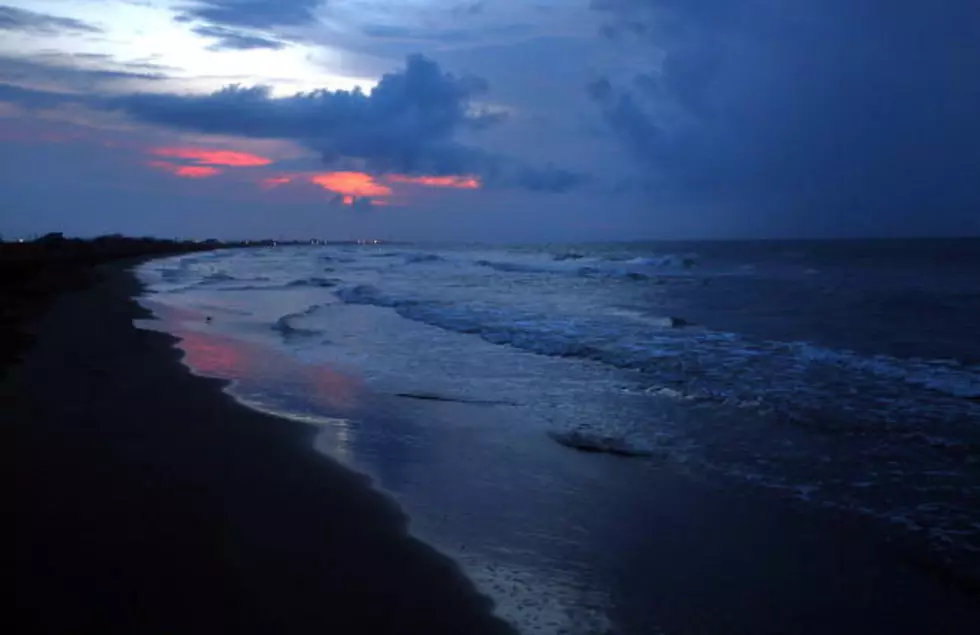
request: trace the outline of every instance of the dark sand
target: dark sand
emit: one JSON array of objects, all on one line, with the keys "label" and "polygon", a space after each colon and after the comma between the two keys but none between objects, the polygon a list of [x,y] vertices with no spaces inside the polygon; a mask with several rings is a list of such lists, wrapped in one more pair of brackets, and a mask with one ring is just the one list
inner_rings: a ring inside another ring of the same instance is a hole
[{"label": "dark sand", "polygon": [[[14,590],[0,625],[1,633],[185,634],[190,633],[448,633],[469,634],[509,632],[450,560],[407,535],[405,515],[365,480],[313,451],[314,428],[245,409],[220,390],[221,382],[191,375],[181,364],[171,336],[133,328],[131,320],[148,315],[129,298],[140,290],[135,279],[118,266],[104,269],[101,283],[62,296],[38,325],[36,342],[0,386],[0,463],[6,471],[3,524],[8,529],[1,566]],[[641,484],[645,496],[637,498],[631,475],[607,506],[565,502],[549,489],[545,498],[562,509],[613,519],[597,525],[595,542],[582,547],[602,551],[600,576],[616,591],[615,622],[627,632],[644,633],[657,622],[669,633],[975,633],[980,622],[980,604],[937,571],[923,571],[895,561],[892,551],[835,522],[787,512],[766,496],[717,492],[666,474]],[[532,497],[466,539],[478,543],[494,532],[535,530],[519,511],[537,500]],[[572,451],[547,441],[556,460],[540,469],[559,470]],[[480,496],[480,489],[464,477],[458,484],[466,497]],[[610,457],[607,468],[614,472],[630,464]],[[489,466],[480,466],[482,479],[494,474]],[[386,430],[380,419],[370,429]]]},{"label": "dark sand", "polygon": [[140,289],[134,278],[118,267],[108,269],[89,290],[69,292],[57,300],[38,325],[37,342],[0,386],[0,425],[4,484],[14,490],[4,497],[4,568],[14,606],[3,612],[3,633],[157,633],[170,635],[193,633],[506,633],[506,625],[491,616],[490,601],[479,595],[451,561],[408,535],[404,514],[364,479],[313,452],[311,428],[249,411],[221,391],[221,382],[193,376],[181,366],[169,335],[134,329],[132,319],[147,316],[130,298]]}]

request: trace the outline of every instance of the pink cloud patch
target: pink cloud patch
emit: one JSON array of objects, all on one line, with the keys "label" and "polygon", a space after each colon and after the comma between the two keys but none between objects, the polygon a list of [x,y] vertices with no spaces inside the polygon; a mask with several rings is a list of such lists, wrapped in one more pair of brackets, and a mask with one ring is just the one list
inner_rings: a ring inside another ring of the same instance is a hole
[{"label": "pink cloud patch", "polygon": [[288,184],[294,180],[288,176],[280,176],[276,177],[271,177],[260,180],[260,186],[264,189],[273,189],[280,186]]},{"label": "pink cloud patch", "polygon": [[209,166],[184,166],[165,161],[151,161],[148,165],[153,168],[168,172],[179,177],[197,179],[212,177],[222,173],[222,170]]},{"label": "pink cloud patch", "polygon": [[162,157],[189,160],[201,165],[235,167],[254,167],[270,165],[273,161],[271,159],[250,153],[226,150],[189,147],[160,147],[151,149],[149,153]]},{"label": "pink cloud patch", "polygon": [[344,196],[357,197],[386,197],[392,194],[391,188],[376,181],[371,175],[360,172],[329,172],[312,175],[309,181],[327,190]]}]

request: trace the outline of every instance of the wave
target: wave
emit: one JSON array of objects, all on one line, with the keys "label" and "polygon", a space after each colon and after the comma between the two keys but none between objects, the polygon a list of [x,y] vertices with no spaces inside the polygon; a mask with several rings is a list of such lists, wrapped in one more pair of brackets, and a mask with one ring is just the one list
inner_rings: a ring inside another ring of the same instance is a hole
[{"label": "wave", "polygon": [[560,444],[574,449],[586,452],[604,453],[629,457],[647,457],[653,455],[653,451],[640,443],[625,437],[606,434],[581,428],[564,431],[551,430],[547,433],[550,437]]},{"label": "wave", "polygon": [[283,315],[272,325],[272,329],[280,333],[284,339],[289,339],[299,337],[308,337],[322,335],[322,331],[294,326],[293,321],[311,316],[324,307],[325,305],[319,304],[315,304],[302,311]]},{"label": "wave", "polygon": [[203,277],[201,283],[225,282],[238,280],[239,279],[223,271],[216,271]]},{"label": "wave", "polygon": [[[209,287],[213,291],[274,291],[308,287],[315,287],[328,288],[336,286],[342,282],[338,279],[314,277],[294,280],[284,284],[244,284],[228,286],[215,286],[215,280],[203,280],[196,283],[168,291],[170,293],[176,293],[202,287]],[[269,278],[259,277],[260,278],[241,279],[233,278],[226,281],[242,282],[260,282],[269,281]]]},{"label": "wave", "polygon": [[555,271],[546,267],[536,266],[523,263],[504,261],[476,260],[475,265],[486,267],[499,271],[504,272],[535,273],[550,273]]},{"label": "wave", "polygon": [[686,254],[682,255],[672,254],[665,254],[665,255],[645,257],[638,257],[625,261],[627,264],[641,266],[661,268],[674,268],[689,269],[697,265],[698,261],[698,254]]},{"label": "wave", "polygon": [[609,259],[599,260],[579,255],[567,255],[561,254],[546,262],[534,263],[511,261],[478,260],[473,264],[506,273],[531,273],[560,274],[587,277],[604,277],[636,281],[648,281],[666,273],[664,270],[687,271],[693,267],[695,261],[688,257],[669,255],[657,258],[638,258],[626,261]]},{"label": "wave", "polygon": [[159,270],[160,275],[162,280],[166,282],[170,282],[183,281],[188,274],[188,271],[185,267],[175,268],[166,267]]},{"label": "wave", "polygon": [[679,328],[693,325],[689,321],[679,317],[671,316],[663,316],[653,315],[645,312],[628,309],[613,309],[607,312],[611,316],[623,317],[638,322],[652,326],[666,328]]},{"label": "wave", "polygon": [[[236,288],[218,286],[227,283],[254,283],[269,282],[270,278],[263,276],[237,277],[228,273],[229,272],[219,270],[206,275],[184,289],[189,289],[199,287],[212,287],[221,290],[230,290]],[[254,284],[248,288],[256,287]]]},{"label": "wave", "polygon": [[[940,414],[952,405],[947,399],[967,399],[969,404],[980,398],[980,367],[966,367],[934,360],[916,361],[885,357],[866,358],[854,353],[826,350],[810,344],[747,340],[735,334],[709,330],[673,316],[653,316],[627,310],[576,316],[528,312],[506,307],[475,304],[467,305],[388,295],[370,284],[338,288],[335,295],[346,303],[389,307],[405,318],[455,332],[476,335],[486,341],[552,357],[581,358],[651,375],[660,387],[679,390],[691,400],[756,411],[761,414],[784,414],[799,422],[812,416],[825,420],[827,409],[862,413],[862,425],[893,425],[889,422],[904,420],[913,409],[921,417]],[[814,382],[813,376],[837,377],[832,383]],[[844,392],[833,387],[843,382],[850,387]],[[900,390],[896,382],[915,389]]]},{"label": "wave", "polygon": [[[576,357],[601,361],[621,368],[636,368],[659,362],[661,358],[648,348],[653,344],[649,341],[641,343],[643,333],[637,333],[637,341],[627,341],[622,338],[610,339],[608,325],[585,318],[529,316],[504,309],[472,308],[444,302],[430,302],[387,295],[373,285],[363,284],[339,288],[334,294],[345,303],[369,305],[392,308],[403,317],[460,333],[475,334],[492,343],[508,345],[539,354],[558,357]],[[658,325],[672,327],[687,323],[679,318],[664,317]],[[679,329],[667,328],[659,330],[664,333]]]},{"label": "wave", "polygon": [[645,281],[653,279],[655,277],[642,272],[621,269],[605,270],[596,266],[583,266],[576,270],[577,275],[584,277],[603,277],[636,281]]},{"label": "wave", "polygon": [[637,281],[642,281],[649,280],[651,276],[640,272],[620,270],[606,273],[607,277],[619,278]]},{"label": "wave", "polygon": [[429,401],[451,403],[459,403],[475,405],[489,405],[493,406],[500,405],[516,406],[517,404],[511,401],[501,400],[490,400],[472,399],[460,397],[456,397],[429,392],[399,392],[394,396],[422,401]]},{"label": "wave", "polygon": [[386,307],[392,307],[399,303],[397,300],[385,296],[378,288],[368,284],[362,284],[351,286],[341,287],[335,291],[335,295],[340,299],[349,304],[359,304],[372,305]]},{"label": "wave", "polygon": [[437,262],[444,261],[444,258],[435,254],[421,253],[410,254],[405,257],[405,264],[411,264]]},{"label": "wave", "polygon": [[796,342],[785,345],[807,362],[818,362],[843,366],[863,371],[886,379],[897,380],[951,396],[971,400],[980,399],[980,366],[965,366],[953,360],[904,360],[882,355],[871,357],[863,357],[848,351],[836,351],[817,346],[807,342]]},{"label": "wave", "polygon": [[310,278],[296,279],[284,285],[286,288],[307,287],[323,287],[325,288],[337,286],[341,282],[339,279],[329,278],[312,277]]},{"label": "wave", "polygon": [[[593,263],[592,259],[578,258],[566,258],[534,264],[524,262],[504,261],[478,260],[473,264],[506,273],[534,273],[576,275],[581,276],[596,276],[627,277],[633,274],[629,272],[619,272],[607,270],[596,264],[582,265],[581,260],[587,260]],[[636,274],[636,279],[645,279],[649,277],[642,274]]]}]

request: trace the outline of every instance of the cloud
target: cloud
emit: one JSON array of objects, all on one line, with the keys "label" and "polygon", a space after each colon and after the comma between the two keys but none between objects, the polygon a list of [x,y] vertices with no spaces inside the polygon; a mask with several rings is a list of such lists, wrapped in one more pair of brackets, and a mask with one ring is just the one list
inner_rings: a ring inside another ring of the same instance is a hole
[{"label": "cloud", "polygon": [[264,189],[273,189],[283,185],[290,184],[293,180],[293,178],[288,176],[278,176],[274,177],[263,178],[260,182],[260,186]]},{"label": "cloud", "polygon": [[476,177],[451,175],[445,176],[414,176],[393,174],[386,176],[387,180],[393,183],[417,185],[429,187],[460,189],[479,189],[481,185],[480,181]]},{"label": "cloud", "polygon": [[420,27],[395,25],[379,23],[372,23],[361,26],[361,33],[368,38],[397,41],[415,45],[422,44],[449,44],[472,43],[477,41],[490,40],[525,35],[533,32],[535,27],[531,24],[521,23],[481,26],[473,26],[461,28],[445,28],[439,29],[428,26]]},{"label": "cloud", "polygon": [[180,165],[166,161],[151,161],[147,164],[153,168],[168,172],[176,176],[184,178],[197,179],[213,177],[222,173],[221,169],[209,166],[192,166]]},{"label": "cloud", "polygon": [[317,152],[332,171],[361,171],[376,174],[400,174],[432,177],[470,175],[489,188],[520,188],[541,192],[564,192],[587,182],[586,175],[552,166],[535,167],[516,157],[488,151],[456,141],[461,132],[477,133],[500,124],[506,119],[502,112],[477,106],[474,99],[487,91],[486,81],[473,77],[458,77],[442,72],[437,64],[421,56],[411,56],[403,70],[385,75],[371,92],[321,90],[282,98],[272,97],[271,88],[231,86],[207,95],[155,93],[140,93],[115,96],[85,91],[84,81],[90,82],[107,71],[59,70],[83,92],[65,93],[0,83],[0,98],[34,110],[74,103],[95,110],[126,113],[137,120],[167,127],[210,134],[293,141]]},{"label": "cloud", "polygon": [[517,159],[500,156],[455,141],[462,131],[479,131],[503,122],[502,114],[477,107],[473,100],[487,91],[486,81],[475,77],[458,77],[442,71],[437,63],[417,55],[408,57],[405,70],[385,74],[371,92],[321,90],[277,99],[268,87],[231,86],[209,95],[135,94],[107,100],[107,107],[121,110],[145,122],[205,133],[294,140],[320,153],[325,163],[336,171],[360,171],[380,174],[391,173],[440,176],[470,174],[482,177],[488,184],[560,191],[582,182],[579,175],[551,168],[539,169],[526,166]]},{"label": "cloud", "polygon": [[196,20],[214,25],[263,29],[281,26],[300,26],[315,22],[315,11],[322,0],[197,0],[192,6],[179,15],[178,20],[183,21]]},{"label": "cloud", "polygon": [[[72,91],[90,91],[100,87],[105,83],[125,80],[154,81],[165,79],[166,75],[156,72],[150,72],[126,70],[126,66],[105,59],[73,56],[65,55],[47,54],[30,57],[17,57],[0,55],[0,82],[36,87],[43,85],[56,86],[59,90]],[[43,100],[42,96],[35,94],[35,98]]]},{"label": "cloud", "polygon": [[643,53],[588,87],[588,95],[598,104],[608,124],[630,151],[646,186],[665,200],[716,203],[752,210],[756,219],[768,219],[791,231],[802,228],[831,233],[875,233],[980,230],[980,95],[975,61],[980,59],[980,38],[976,37],[980,6],[975,0],[948,0],[939,4],[877,0],[806,0],[790,3],[732,0],[593,0],[593,7],[609,19],[603,33],[615,43],[640,43]]},{"label": "cloud", "polygon": [[0,30],[23,31],[45,34],[53,34],[66,32],[83,33],[101,33],[102,29],[84,21],[21,9],[5,5],[0,5]]},{"label": "cloud", "polygon": [[299,139],[326,152],[369,159],[376,155],[380,157],[393,149],[408,155],[422,154],[427,147],[446,143],[460,128],[478,128],[495,122],[495,116],[471,110],[469,99],[486,91],[486,84],[477,78],[458,78],[441,72],[437,64],[420,56],[412,56],[404,71],[385,75],[371,92],[322,90],[281,98],[272,97],[270,88],[231,86],[209,95],[137,94],[116,99],[114,105],[145,121],[210,133],[235,134],[255,137]]},{"label": "cloud", "polygon": [[476,0],[474,1],[461,3],[454,6],[451,10],[452,17],[463,18],[478,15],[484,12],[487,3],[486,0]]},{"label": "cloud", "polygon": [[244,50],[263,49],[278,50],[284,48],[285,44],[281,41],[222,26],[209,25],[196,27],[191,30],[201,36],[215,39],[218,41],[209,47],[212,50]]},{"label": "cloud", "polygon": [[333,202],[343,202],[343,197],[349,197],[374,206],[389,205],[395,200],[408,200],[412,198],[412,188],[426,188],[471,190],[480,189],[483,185],[478,178],[470,175],[443,175],[439,176],[394,174],[375,175],[359,171],[348,170],[324,172],[296,172],[259,179],[258,184],[262,189],[270,190],[289,185],[311,184],[334,194]]},{"label": "cloud", "polygon": [[160,147],[149,150],[151,154],[162,157],[192,160],[198,164],[204,165],[238,167],[253,167],[270,165],[273,160],[246,152],[188,147]]},{"label": "cloud", "polygon": [[551,166],[544,168],[537,168],[525,166],[520,166],[511,178],[520,186],[532,191],[543,192],[565,192],[584,184],[589,180],[587,176],[579,173]]},{"label": "cloud", "polygon": [[26,88],[8,83],[0,83],[0,101],[13,103],[28,109],[44,109],[53,108],[68,103],[78,103],[84,100],[78,95]]},{"label": "cloud", "polygon": [[330,172],[311,176],[309,181],[325,189],[343,195],[362,197],[386,197],[392,194],[391,188],[376,181],[373,176],[360,172]]}]

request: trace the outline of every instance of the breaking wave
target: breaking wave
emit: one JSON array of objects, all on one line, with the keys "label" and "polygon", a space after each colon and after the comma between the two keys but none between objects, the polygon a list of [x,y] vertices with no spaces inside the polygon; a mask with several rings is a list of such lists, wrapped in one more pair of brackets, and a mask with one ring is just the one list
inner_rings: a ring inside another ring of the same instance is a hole
[{"label": "breaking wave", "polygon": [[560,444],[574,449],[586,452],[604,453],[630,457],[644,457],[653,455],[653,451],[639,443],[625,437],[612,435],[600,432],[583,429],[575,429],[564,431],[558,431],[554,430],[547,432],[550,437]]},{"label": "breaking wave", "polygon": [[440,262],[444,260],[444,258],[438,255],[429,253],[418,253],[414,254],[409,254],[405,256],[405,263],[410,264]]},{"label": "breaking wave", "polygon": [[316,336],[324,334],[319,330],[306,328],[294,325],[294,322],[301,319],[310,317],[323,308],[323,304],[315,304],[302,311],[284,315],[277,319],[271,328],[282,335],[284,339]]},{"label": "breaking wave", "polygon": [[[809,410],[817,412],[833,406],[870,420],[889,426],[915,411],[918,416],[940,416],[953,405],[944,402],[950,398],[976,400],[980,395],[980,367],[968,367],[940,360],[905,360],[884,356],[864,357],[854,353],[824,349],[811,344],[745,340],[738,335],[702,328],[675,316],[655,316],[627,310],[613,310],[601,315],[556,315],[552,313],[532,313],[514,308],[480,304],[466,305],[390,295],[369,284],[340,287],[334,294],[345,303],[389,307],[405,318],[459,333],[474,334],[489,342],[548,356],[589,359],[619,368],[652,374],[660,385],[679,390],[697,400],[789,414],[796,420]],[[774,392],[771,377],[780,377],[780,389]],[[865,385],[861,391],[850,386]]]},{"label": "breaking wave", "polygon": [[323,287],[325,288],[337,286],[340,282],[340,280],[333,278],[310,277],[312,278],[306,278],[294,280],[285,285],[286,288],[307,287]]}]

